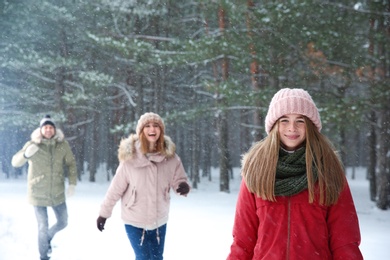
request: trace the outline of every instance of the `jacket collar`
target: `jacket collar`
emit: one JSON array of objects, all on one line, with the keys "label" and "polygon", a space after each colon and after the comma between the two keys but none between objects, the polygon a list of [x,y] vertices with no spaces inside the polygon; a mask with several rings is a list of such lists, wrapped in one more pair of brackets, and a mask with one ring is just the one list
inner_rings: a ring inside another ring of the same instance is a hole
[{"label": "jacket collar", "polygon": [[[44,139],[41,133],[41,130],[42,129],[38,128],[34,130],[31,135],[31,141],[38,144],[42,143],[43,139]],[[51,140],[53,140],[56,142],[63,142],[65,139],[65,137],[61,129],[56,129],[56,130],[55,134]]]},{"label": "jacket collar", "polygon": [[[122,162],[131,159],[146,157],[141,154],[139,144],[139,139],[137,135],[131,134],[128,138],[122,139],[119,146],[118,153],[118,158],[120,162]],[[163,161],[166,158],[170,158],[175,156],[176,147],[171,138],[165,135],[164,137],[165,143],[165,149],[163,152],[149,156],[148,161],[159,162]]]}]

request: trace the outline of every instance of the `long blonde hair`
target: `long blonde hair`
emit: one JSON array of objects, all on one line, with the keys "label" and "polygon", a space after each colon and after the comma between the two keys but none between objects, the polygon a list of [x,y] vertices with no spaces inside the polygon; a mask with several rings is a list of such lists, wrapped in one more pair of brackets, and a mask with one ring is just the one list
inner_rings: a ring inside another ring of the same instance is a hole
[{"label": "long blonde hair", "polygon": [[[319,198],[319,203],[325,205],[330,205],[336,203],[341,192],[345,184],[345,179],[344,168],[331,142],[322,134],[318,130],[308,118],[304,116],[306,127],[306,139],[305,143],[306,149],[306,171],[308,183],[309,201],[311,204],[315,201],[316,182],[313,171],[314,166],[318,176]],[[267,137],[253,145],[243,157],[242,162],[242,175],[250,192],[254,193],[263,199],[271,201],[276,201],[274,192],[276,171],[279,156],[280,140],[278,130],[279,121],[278,120]]]}]

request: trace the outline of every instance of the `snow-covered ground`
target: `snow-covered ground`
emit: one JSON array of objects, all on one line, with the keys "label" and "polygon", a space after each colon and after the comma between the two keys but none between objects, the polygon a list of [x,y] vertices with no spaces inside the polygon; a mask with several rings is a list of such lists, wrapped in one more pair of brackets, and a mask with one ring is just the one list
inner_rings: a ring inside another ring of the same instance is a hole
[{"label": "snow-covered ground", "polygon": [[[236,199],[240,180],[239,175],[238,167],[235,171],[235,179],[231,181],[231,194],[219,193],[218,169],[213,169],[213,182],[202,179],[198,189],[191,192],[187,198],[172,195],[170,218],[167,228],[166,244],[164,257],[168,260],[213,260],[226,259],[232,239],[231,232],[233,223]],[[80,182],[76,188],[76,194],[68,199],[69,225],[53,239],[53,247],[52,260],[99,260],[108,259],[123,260],[134,259],[132,250],[119,215],[119,203],[115,208],[113,216],[107,221],[105,230],[101,233],[96,228],[99,206],[109,185],[104,179],[104,173],[99,173],[99,181],[90,184],[87,180]],[[12,179],[6,179],[1,174],[0,179],[0,260],[30,260],[39,259],[37,244],[37,228],[33,208],[26,202],[26,178]],[[368,182],[365,178],[365,169],[359,168],[353,181],[350,177],[351,173],[348,169],[348,177],[358,213],[361,228],[362,238],[361,250],[366,260],[375,260],[390,259],[390,211],[381,211],[369,200],[368,189]],[[55,219],[50,209],[51,219]]]}]

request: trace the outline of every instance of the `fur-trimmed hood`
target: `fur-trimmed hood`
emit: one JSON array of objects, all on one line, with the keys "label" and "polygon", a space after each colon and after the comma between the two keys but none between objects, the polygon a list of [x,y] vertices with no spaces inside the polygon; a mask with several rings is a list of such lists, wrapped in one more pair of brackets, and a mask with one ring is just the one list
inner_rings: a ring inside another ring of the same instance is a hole
[{"label": "fur-trimmed hood", "polygon": [[[41,128],[38,128],[34,130],[31,135],[31,141],[35,143],[40,144],[44,138],[41,133]],[[56,127],[55,134],[52,139],[53,139],[57,142],[62,142],[66,139],[65,138],[64,134],[61,129],[57,129]]]},{"label": "fur-trimmed hood", "polygon": [[[137,150],[139,150],[139,141],[138,143],[139,138],[138,135],[132,134],[127,138],[121,140],[118,151],[118,158],[120,162],[122,162],[130,159],[135,158],[136,154],[137,154]],[[173,142],[169,136],[164,135],[164,139],[165,143],[164,148],[166,149],[160,154],[167,158],[171,158],[175,156],[176,149],[176,145]]]}]

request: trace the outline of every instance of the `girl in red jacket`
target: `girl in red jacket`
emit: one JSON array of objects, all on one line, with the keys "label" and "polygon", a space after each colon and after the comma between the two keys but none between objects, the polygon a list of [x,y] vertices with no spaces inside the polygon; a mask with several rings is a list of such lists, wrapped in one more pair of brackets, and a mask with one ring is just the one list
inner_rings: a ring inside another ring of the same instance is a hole
[{"label": "girl in red jacket", "polygon": [[318,110],[310,95],[304,89],[291,89],[285,88],[277,92],[272,99],[265,121],[265,126],[268,136],[256,144],[242,157],[242,182],[237,203],[233,233],[233,241],[228,259],[287,259],[291,260],[300,259],[320,260],[331,259],[364,259],[359,249],[360,239],[359,224],[355,207],[342,165],[330,142],[320,131],[322,126]]}]

